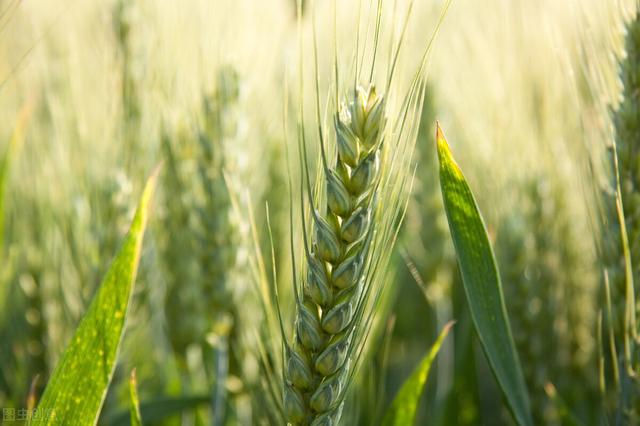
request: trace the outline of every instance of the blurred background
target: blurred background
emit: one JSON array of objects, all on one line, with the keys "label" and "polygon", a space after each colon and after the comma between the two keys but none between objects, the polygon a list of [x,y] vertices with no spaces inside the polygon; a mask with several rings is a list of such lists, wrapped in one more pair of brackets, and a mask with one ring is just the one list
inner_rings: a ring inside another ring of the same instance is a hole
[{"label": "blurred background", "polygon": [[[269,398],[256,396],[261,376],[258,317],[252,283],[261,279],[255,251],[269,257],[268,211],[284,307],[290,299],[289,220],[285,145],[295,138],[295,112],[299,101],[295,95],[298,25],[294,0],[128,0],[51,2],[42,0],[0,0],[0,154],[7,151],[14,132],[22,132],[21,143],[14,144],[4,199],[4,228],[0,228],[0,407],[24,407],[34,376],[39,395],[125,234],[145,178],[159,161],[164,163],[122,351],[100,424],[128,422],[128,375],[136,367],[141,402],[155,404],[156,417],[146,416],[149,424],[205,424],[209,418],[210,389],[220,376],[229,399],[225,412],[226,424],[270,424]],[[372,424],[449,320],[457,321],[433,368],[420,409],[419,425],[500,425],[512,422],[470,322],[441,200],[434,143],[435,120],[439,120],[479,202],[500,264],[507,308],[531,398],[536,424],[559,424],[559,413],[568,407],[579,424],[594,424],[598,414],[596,322],[601,279],[599,221],[604,183],[609,179],[604,159],[613,136],[610,114],[620,95],[616,60],[623,53],[624,23],[634,8],[634,2],[594,0],[454,0],[430,55],[427,87],[415,153],[417,168],[408,212],[392,263],[393,275],[379,345],[361,371],[352,411],[344,419],[345,424]],[[308,28],[317,20],[321,83],[331,78],[333,1],[305,2],[300,26]],[[421,55],[444,3],[433,0],[414,4],[405,50]],[[336,36],[340,47],[354,43],[353,4],[339,5]],[[313,112],[315,98],[303,100]]]}]

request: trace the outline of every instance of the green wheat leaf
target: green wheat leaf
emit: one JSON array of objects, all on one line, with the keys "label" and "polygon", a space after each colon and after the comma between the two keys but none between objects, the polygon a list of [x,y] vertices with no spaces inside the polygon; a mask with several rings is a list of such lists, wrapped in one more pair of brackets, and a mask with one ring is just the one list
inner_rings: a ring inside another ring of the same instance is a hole
[{"label": "green wheat leaf", "polygon": [[383,426],[405,426],[414,424],[419,400],[428,377],[431,366],[437,355],[443,342],[454,323],[449,321],[443,328],[436,341],[422,360],[418,366],[404,383],[396,395],[391,405],[384,416]]},{"label": "green wheat leaf", "polygon": [[436,135],[442,194],[449,225],[457,256],[466,296],[478,336],[493,372],[505,397],[516,422],[521,425],[532,426],[532,420],[529,400],[519,360],[515,348],[505,306],[500,277],[494,255],[484,223],[473,195],[462,172],[452,156],[451,152],[439,126]]},{"label": "green wheat leaf", "polygon": [[36,411],[32,424],[41,425],[89,425],[96,424],[114,370],[118,349],[122,336],[138,265],[150,200],[154,189],[158,172],[158,168],[147,183],[129,231],[88,310],[63,354],[51,377]]},{"label": "green wheat leaf", "polygon": [[130,392],[130,417],[132,426],[142,426],[142,422],[140,408],[139,400],[137,390],[137,382],[135,368],[131,373],[129,384]]}]

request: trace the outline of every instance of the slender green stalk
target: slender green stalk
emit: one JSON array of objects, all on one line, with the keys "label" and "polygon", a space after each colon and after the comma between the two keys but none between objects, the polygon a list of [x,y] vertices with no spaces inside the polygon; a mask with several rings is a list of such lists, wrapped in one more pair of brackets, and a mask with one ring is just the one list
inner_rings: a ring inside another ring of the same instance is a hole
[{"label": "slender green stalk", "polygon": [[605,392],[604,401],[607,413],[617,423],[634,423],[640,421],[640,384],[637,377],[639,367],[636,318],[637,314],[636,296],[640,279],[640,195],[638,191],[640,187],[640,11],[636,10],[626,27],[626,53],[619,65],[622,94],[621,100],[614,112],[615,144],[612,148],[613,178],[613,196],[608,199],[606,223],[604,230],[604,257],[607,281],[607,312],[606,318],[610,344],[609,368],[605,369],[607,386],[613,386],[612,392]]}]

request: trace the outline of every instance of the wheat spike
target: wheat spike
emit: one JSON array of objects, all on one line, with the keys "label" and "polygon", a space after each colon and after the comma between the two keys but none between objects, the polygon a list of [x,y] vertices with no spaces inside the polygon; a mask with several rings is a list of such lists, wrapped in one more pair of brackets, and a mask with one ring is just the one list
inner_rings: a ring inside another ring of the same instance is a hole
[{"label": "wheat spike", "polygon": [[[593,404],[596,386],[586,368],[592,360],[593,340],[589,333],[592,322],[589,301],[590,294],[584,290],[585,273],[581,273],[581,252],[576,248],[574,230],[569,219],[564,188],[544,176],[530,176],[517,186],[517,209],[512,209],[507,214],[497,232],[496,245],[500,263],[505,295],[508,305],[515,343],[523,364],[523,371],[531,399],[534,421],[541,424],[556,424],[559,420],[559,414],[545,392],[547,382],[553,383],[564,397],[574,407]],[[571,388],[571,381],[578,379],[583,385],[579,389]]]},{"label": "wheat spike", "polygon": [[342,105],[334,121],[336,136],[337,154],[333,164],[325,166],[326,209],[322,213],[315,209],[312,214],[312,235],[310,247],[306,244],[306,276],[304,280],[304,290],[296,310],[295,343],[288,349],[284,401],[287,420],[293,424],[334,424],[340,417],[346,382],[350,371],[350,357],[358,320],[357,314],[363,291],[363,267],[375,227],[373,214],[380,164],[380,150],[385,123],[385,99],[377,94],[374,85],[366,89],[358,86],[351,101]]},{"label": "wheat spike", "polygon": [[228,187],[223,176],[226,164],[225,146],[233,141],[235,134],[233,111],[236,95],[231,86],[236,78],[232,71],[225,69],[220,72],[220,79],[230,80],[210,95],[203,97],[201,113],[202,119],[193,130],[183,129],[172,143],[167,137],[164,144],[167,165],[166,184],[173,198],[166,200],[165,228],[167,232],[163,247],[164,262],[170,279],[166,304],[170,338],[176,354],[183,357],[188,346],[192,344],[207,346],[206,339],[210,333],[226,339],[231,331],[235,314],[233,296],[239,285],[234,280],[233,273],[236,267],[239,238]]}]

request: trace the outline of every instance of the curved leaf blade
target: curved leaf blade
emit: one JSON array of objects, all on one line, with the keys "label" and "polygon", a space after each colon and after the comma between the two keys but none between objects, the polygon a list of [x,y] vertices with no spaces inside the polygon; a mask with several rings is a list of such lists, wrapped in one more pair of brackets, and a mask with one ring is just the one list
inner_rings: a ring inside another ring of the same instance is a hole
[{"label": "curved leaf blade", "polygon": [[157,177],[157,169],[146,185],[130,229],[116,257],[103,280],[97,293],[61,358],[51,377],[36,411],[37,416],[33,420],[32,425],[89,425],[97,423],[98,416],[114,371],[116,358],[124,327],[138,265],[147,218],[147,212]]},{"label": "curved leaf blade", "polygon": [[483,220],[474,197],[461,170],[455,161],[445,138],[438,124],[436,135],[441,187],[446,213],[459,264],[466,296],[474,324],[480,341],[490,366],[505,397],[516,422],[521,425],[532,425],[530,404],[518,356],[516,352],[506,310],[498,268]]},{"label": "curved leaf blade", "polygon": [[437,355],[445,338],[448,334],[454,322],[449,322],[443,328],[436,341],[414,371],[404,383],[396,395],[391,405],[384,416],[383,426],[405,426],[414,424],[420,397],[426,383],[431,366]]}]

